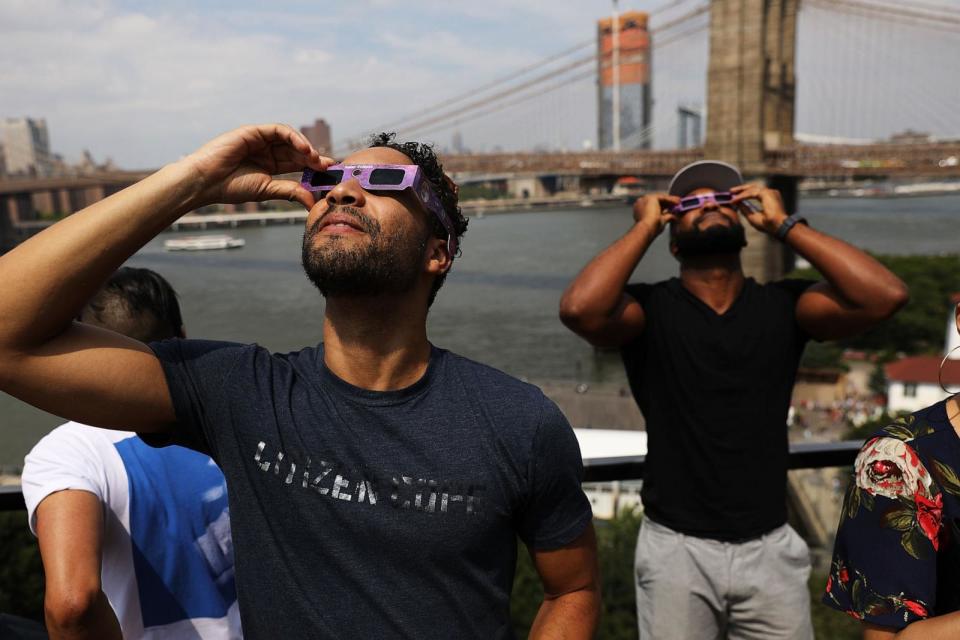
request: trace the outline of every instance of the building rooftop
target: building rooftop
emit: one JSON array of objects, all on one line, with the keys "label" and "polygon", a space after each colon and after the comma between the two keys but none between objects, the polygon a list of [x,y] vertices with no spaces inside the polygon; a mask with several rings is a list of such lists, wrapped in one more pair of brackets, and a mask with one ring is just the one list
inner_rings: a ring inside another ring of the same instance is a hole
[{"label": "building rooftop", "polygon": [[[907,357],[889,364],[885,368],[886,378],[891,381],[914,383],[925,383],[939,385],[938,377],[942,356],[931,355]],[[947,360],[943,368],[943,375],[942,380],[944,385],[951,386],[960,385],[960,360]]]}]

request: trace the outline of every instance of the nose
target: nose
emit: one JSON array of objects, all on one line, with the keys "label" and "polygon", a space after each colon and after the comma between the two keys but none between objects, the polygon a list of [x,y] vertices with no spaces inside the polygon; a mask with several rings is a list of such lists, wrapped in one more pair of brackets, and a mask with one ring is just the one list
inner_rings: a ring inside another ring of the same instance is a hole
[{"label": "nose", "polygon": [[711,210],[719,209],[720,205],[714,200],[709,200],[704,202],[701,207],[704,211]]},{"label": "nose", "polygon": [[365,193],[357,179],[352,179],[341,182],[328,192],[325,199],[329,207],[336,206],[348,206],[362,207],[365,202]]}]

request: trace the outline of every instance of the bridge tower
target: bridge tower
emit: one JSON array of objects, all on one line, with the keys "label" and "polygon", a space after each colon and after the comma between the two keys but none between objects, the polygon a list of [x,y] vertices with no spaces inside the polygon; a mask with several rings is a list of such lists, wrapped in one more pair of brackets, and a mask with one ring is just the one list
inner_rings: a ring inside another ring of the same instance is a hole
[{"label": "bridge tower", "polygon": [[[793,144],[795,96],[795,63],[797,0],[711,0],[710,50],[708,71],[706,157],[727,161],[738,165],[749,180],[765,175],[767,153]],[[762,281],[780,278],[787,269],[792,258],[782,244],[747,227],[749,246],[743,253],[744,272]],[[766,175],[767,184],[781,191],[789,214],[796,210],[797,178],[790,176]]]}]

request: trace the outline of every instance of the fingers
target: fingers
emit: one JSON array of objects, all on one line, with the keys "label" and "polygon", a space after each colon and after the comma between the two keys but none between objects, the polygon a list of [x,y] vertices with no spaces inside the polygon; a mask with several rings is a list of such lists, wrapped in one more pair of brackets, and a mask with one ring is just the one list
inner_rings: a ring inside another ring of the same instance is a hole
[{"label": "fingers", "polygon": [[731,188],[730,191],[734,196],[732,200],[733,205],[749,199],[754,199],[758,200],[761,198],[764,188],[759,185],[753,184],[746,184]]},{"label": "fingers", "polygon": [[297,182],[286,180],[272,180],[263,190],[262,196],[259,200],[282,200],[295,201],[301,204],[308,210],[312,208],[316,202],[313,193],[305,189]]},{"label": "fingers", "polygon": [[[297,172],[302,171],[305,167],[316,168],[317,164],[298,150],[285,143],[277,143],[269,146],[261,152],[251,157],[250,161],[267,173],[274,174]],[[317,156],[320,160],[319,170],[325,169],[332,161],[328,158]]]},{"label": "fingers", "polygon": [[[318,170],[323,170],[331,163],[329,158],[323,158],[304,135],[289,125],[276,123],[278,124],[261,125],[257,127],[258,132],[265,143],[272,147],[279,144],[296,151],[302,159],[298,168],[285,170],[292,171],[308,167]],[[275,148],[273,152],[275,156],[277,152]]]}]

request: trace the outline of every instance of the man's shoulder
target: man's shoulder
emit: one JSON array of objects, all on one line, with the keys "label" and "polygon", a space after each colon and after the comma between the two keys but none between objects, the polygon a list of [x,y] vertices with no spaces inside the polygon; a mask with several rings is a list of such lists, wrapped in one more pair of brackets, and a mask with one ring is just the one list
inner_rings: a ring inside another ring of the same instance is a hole
[{"label": "man's shoulder", "polygon": [[546,399],[540,388],[526,381],[511,375],[491,366],[446,350],[446,356],[459,373],[466,378],[465,383],[471,386],[483,397],[493,394],[494,398],[509,398],[540,402]]},{"label": "man's shoulder", "polygon": [[484,386],[490,386],[507,392],[533,396],[542,395],[539,387],[494,367],[450,351],[445,351],[446,356],[458,371],[469,375]]},{"label": "man's shoulder", "polygon": [[667,279],[654,282],[630,282],[625,287],[625,292],[635,297],[644,297],[654,293],[663,293],[673,291],[680,285],[680,279],[676,277],[672,277]]},{"label": "man's shoulder", "polygon": [[238,370],[244,370],[254,375],[263,369],[291,367],[295,368],[314,367],[318,361],[322,361],[322,345],[286,352],[274,352],[257,343],[242,343],[202,339],[171,339],[148,344],[168,371],[172,368],[183,368],[195,371],[199,374],[211,374],[222,377]]},{"label": "man's shoulder", "polygon": [[793,299],[796,298],[817,282],[816,280],[795,278],[785,278],[764,283],[758,283],[752,278],[747,278],[748,286],[753,286],[758,290],[776,296],[786,296]]},{"label": "man's shoulder", "polygon": [[170,359],[193,359],[216,354],[237,354],[250,351],[267,351],[255,343],[241,343],[228,341],[192,338],[170,338],[163,340],[149,343],[148,345],[161,360],[166,357]]}]

